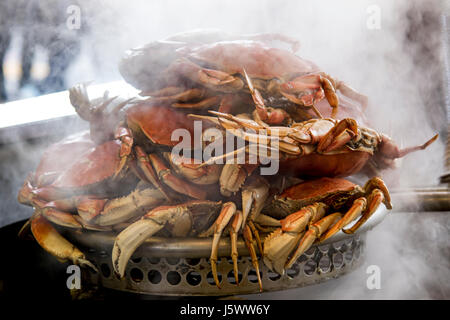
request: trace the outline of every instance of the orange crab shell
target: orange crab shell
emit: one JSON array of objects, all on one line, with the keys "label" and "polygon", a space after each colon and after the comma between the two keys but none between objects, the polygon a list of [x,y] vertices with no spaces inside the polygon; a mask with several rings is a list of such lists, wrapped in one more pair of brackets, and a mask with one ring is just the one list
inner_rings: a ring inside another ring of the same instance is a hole
[{"label": "orange crab shell", "polygon": [[45,151],[35,172],[34,177],[35,177],[34,182],[38,187],[50,184],[64,171],[74,163],[86,152],[95,146],[94,142],[89,137],[89,131],[70,136],[59,142],[52,145]]},{"label": "orange crab shell", "polygon": [[314,63],[303,59],[288,51],[267,46],[260,42],[239,40],[240,41],[225,41],[208,44],[194,48],[188,57],[208,63],[217,67],[221,70],[233,74],[239,73],[242,74],[244,69],[250,77],[265,79],[281,78],[287,75],[299,73],[301,74],[320,71]]},{"label": "orange crab shell", "polygon": [[351,198],[355,198],[362,193],[362,188],[359,186],[345,179],[339,178],[333,178],[323,177],[323,178],[306,181],[295,185],[284,190],[280,195],[276,195],[271,203],[267,206],[266,210],[278,218],[283,218],[292,213],[306,206],[317,202],[321,202],[337,210]]},{"label": "orange crab shell", "polygon": [[290,158],[280,161],[280,173],[282,174],[294,176],[300,178],[310,178],[327,176],[328,177],[345,177],[357,173],[364,167],[368,160],[372,157],[371,153],[363,151],[351,151],[333,154],[324,154],[314,153],[296,158]]},{"label": "orange crab shell", "polygon": [[135,105],[127,110],[127,122],[129,127],[137,138],[143,138],[142,136],[149,140],[152,144],[173,147],[178,144],[181,140],[172,140],[172,133],[178,129],[183,129],[188,131],[190,135],[190,140],[191,147],[195,147],[194,138],[199,138],[197,146],[201,146],[201,137],[196,137],[194,134],[194,121],[201,121],[201,128],[204,129],[211,127],[211,125],[203,121],[191,118],[185,113],[176,110],[167,106],[148,102],[144,102]]},{"label": "orange crab shell", "polygon": [[54,187],[75,188],[95,184],[113,176],[120,162],[119,154],[121,147],[121,142],[117,140],[112,140],[90,149],[88,152],[84,153],[82,158],[78,161],[72,164],[53,184]]}]

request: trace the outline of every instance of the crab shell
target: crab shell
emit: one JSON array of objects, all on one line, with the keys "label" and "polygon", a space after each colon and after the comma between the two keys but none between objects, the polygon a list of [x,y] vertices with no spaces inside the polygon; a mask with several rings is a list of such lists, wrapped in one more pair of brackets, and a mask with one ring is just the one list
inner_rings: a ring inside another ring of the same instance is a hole
[{"label": "crab shell", "polygon": [[288,51],[270,47],[260,41],[240,40],[209,43],[201,45],[170,41],[158,41],[150,43],[146,46],[128,51],[126,55],[119,64],[119,70],[124,79],[135,87],[144,91],[154,91],[167,85],[167,76],[164,72],[173,62],[180,58],[186,58],[218,69],[231,74],[242,74],[244,69],[251,78],[266,79],[281,78],[293,74],[303,74],[320,71],[314,63],[303,59]]},{"label": "crab shell", "polygon": [[85,153],[89,150],[95,147],[95,143],[89,138],[89,131],[78,133],[70,136],[57,143],[53,144],[46,149],[34,174],[34,183],[39,187],[47,185],[53,182]]},{"label": "crab shell", "polygon": [[239,40],[235,41],[224,41],[200,46],[193,49],[187,56],[187,58],[202,62],[204,64],[213,66],[230,74],[242,74],[244,69],[251,78],[266,79],[281,79],[288,75],[318,72],[319,68],[313,63],[303,59],[288,51],[268,46],[262,42],[252,41]]},{"label": "crab shell", "polygon": [[272,217],[279,218],[284,218],[290,214],[297,211],[306,206],[316,202],[320,202],[325,204],[336,211],[346,203],[351,202],[363,194],[363,190],[360,186],[345,179],[322,177],[324,178],[306,181],[288,188],[279,195],[275,195],[272,201],[264,209],[265,212],[270,212]]},{"label": "crab shell", "polygon": [[[190,90],[194,84],[188,82],[178,71],[187,66],[184,62],[189,61],[200,66],[234,75],[238,75],[243,79],[245,73],[253,80],[275,80],[276,85],[289,86],[288,81],[295,77],[305,75],[317,73],[321,71],[317,65],[310,61],[302,58],[288,50],[272,47],[270,41],[264,41],[264,34],[254,37],[234,36],[218,32],[203,32],[197,31],[174,36],[162,41],[154,41],[145,46],[128,51],[119,64],[119,70],[124,79],[131,84],[144,92],[154,92],[167,87],[183,87]],[[358,120],[361,125],[369,125],[364,113],[365,105],[358,101],[337,91],[339,102],[336,118],[341,119],[350,117]],[[318,99],[314,105],[324,117],[331,117],[333,109],[326,99]],[[318,116],[311,108],[297,108],[300,119],[309,119]],[[281,95],[271,89],[270,96],[280,96],[273,101],[271,99],[268,105],[275,107],[288,103]],[[244,81],[230,91],[235,92],[245,88]],[[218,95],[224,94],[218,91]]]},{"label": "crab shell", "polygon": [[[132,132],[135,139],[141,144],[146,145],[146,144],[170,147],[174,147],[181,142],[192,149],[195,148],[201,148],[201,134],[197,135],[194,134],[194,121],[201,122],[202,131],[212,126],[212,125],[206,122],[191,118],[185,113],[163,105],[150,102],[143,102],[130,107],[127,111],[127,123]],[[172,139],[173,134],[177,130],[181,133],[183,132],[187,134],[186,139],[190,139],[190,141],[184,141],[184,137],[181,138],[176,136]]]},{"label": "crab shell", "polygon": [[37,169],[33,179],[34,192],[40,199],[49,201],[62,198],[73,195],[90,193],[97,194],[109,194],[123,179],[129,177],[125,173],[126,170],[122,170],[118,177],[112,179],[115,175],[121,161],[120,156],[121,143],[120,140],[112,140],[96,146],[89,138],[89,134],[83,133],[69,137],[49,147],[45,153]]},{"label": "crab shell", "polygon": [[307,179],[327,176],[328,177],[345,177],[359,172],[373,155],[373,153],[366,151],[358,151],[354,151],[329,154],[312,153],[301,157],[293,158],[288,158],[280,161],[280,168],[279,172],[282,174]]},{"label": "crab shell", "polygon": [[[195,30],[172,35],[164,40],[154,41],[142,46],[127,51],[119,63],[119,71],[125,80],[137,88],[146,91],[154,91],[166,85],[163,75],[165,69],[169,67],[172,62],[179,58],[195,58],[222,68],[228,65],[228,70],[238,69],[236,73],[242,73],[242,66],[247,67],[243,62],[250,63],[248,72],[251,77],[261,73],[274,75],[275,71],[269,71],[282,60],[286,61],[283,70],[278,67],[278,76],[286,71],[291,72],[291,67],[287,68],[287,61],[293,62],[297,65],[296,69],[302,72],[309,72],[308,70],[316,69],[315,65],[299,58],[285,50],[276,49],[277,57],[267,56],[268,52],[260,51],[252,45],[264,46],[270,50],[267,44],[277,40],[290,44],[295,51],[299,47],[298,41],[281,35],[262,34],[250,35],[235,35],[213,29],[208,30]],[[223,52],[223,47],[227,42],[236,43]],[[241,61],[235,60],[244,56],[248,56]],[[257,70],[265,64],[265,67],[261,72]],[[268,65],[270,60],[273,65]]]}]

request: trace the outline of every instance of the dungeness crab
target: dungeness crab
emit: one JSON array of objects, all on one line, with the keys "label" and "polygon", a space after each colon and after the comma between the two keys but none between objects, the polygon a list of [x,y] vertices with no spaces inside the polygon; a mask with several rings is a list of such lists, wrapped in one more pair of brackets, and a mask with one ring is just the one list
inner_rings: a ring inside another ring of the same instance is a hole
[{"label": "dungeness crab", "polygon": [[[353,233],[366,221],[381,203],[391,209],[389,193],[381,178],[371,177],[363,188],[341,178],[360,172],[371,172],[392,166],[394,159],[424,148],[436,140],[436,136],[420,146],[400,150],[389,137],[370,129],[364,114],[368,99],[348,86],[323,72],[313,63],[298,57],[294,52],[269,45],[277,40],[297,48],[297,42],[281,35],[257,35],[236,37],[216,32],[192,32],[171,37],[131,51],[121,63],[120,70],[124,78],[142,91],[140,96],[128,100],[108,97],[94,101],[89,100],[84,85],[78,85],[70,90],[70,99],[78,114],[90,123],[90,132],[67,138],[48,149],[35,173],[29,176],[19,194],[19,202],[35,207],[35,213],[30,220],[32,233],[42,247],[60,259],[95,268],[82,253],[60,236],[52,224],[70,228],[118,232],[112,254],[112,265],[117,275],[123,278],[128,261],[138,246],[153,235],[180,237],[193,236],[212,236],[210,261],[215,283],[220,287],[216,266],[219,239],[229,231],[232,246],[231,255],[237,280],[237,237],[242,234],[259,278],[257,251],[269,268],[281,273],[315,242],[325,240],[340,230]],[[278,164],[277,179],[299,178],[307,180],[274,193],[268,179],[258,174],[258,168],[268,159]],[[215,153],[207,160],[196,156],[214,144],[226,144],[226,139],[208,140],[209,129],[223,134],[227,133],[243,143],[242,147],[229,149],[225,154]],[[179,128],[191,137],[184,144],[190,155],[173,153],[180,140],[172,135]],[[276,228],[266,238],[258,232],[265,227]],[[244,154],[244,163],[236,163],[235,156]],[[344,229],[355,219],[359,220],[349,229]],[[199,131],[195,121],[202,123]]]}]

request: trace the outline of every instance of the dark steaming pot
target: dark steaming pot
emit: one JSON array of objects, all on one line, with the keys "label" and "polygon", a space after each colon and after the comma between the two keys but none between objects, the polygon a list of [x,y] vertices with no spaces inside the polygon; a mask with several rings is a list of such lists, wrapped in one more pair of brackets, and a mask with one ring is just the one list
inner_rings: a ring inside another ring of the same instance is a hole
[{"label": "dark steaming pot", "polygon": [[[82,288],[85,296],[77,296],[75,291],[73,297],[71,292],[67,287],[66,283],[69,276],[66,269],[71,263],[61,263],[51,256],[40,247],[34,239],[27,240],[21,239],[17,236],[18,232],[26,221],[24,220],[0,228],[0,251],[2,256],[0,266],[0,301],[11,300],[24,302],[28,301],[45,300],[49,305],[59,301],[71,301],[75,299],[89,298],[97,300],[112,299],[135,299],[140,297],[137,295],[119,291],[114,291],[106,289],[99,289],[94,287]],[[155,296],[145,296],[145,299],[168,299],[167,297]]]}]

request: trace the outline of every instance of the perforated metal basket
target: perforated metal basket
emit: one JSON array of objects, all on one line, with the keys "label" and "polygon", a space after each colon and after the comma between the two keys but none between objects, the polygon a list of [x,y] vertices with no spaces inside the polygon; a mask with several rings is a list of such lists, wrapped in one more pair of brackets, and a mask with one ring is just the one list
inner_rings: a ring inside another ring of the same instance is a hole
[{"label": "perforated metal basket", "polygon": [[[66,235],[84,251],[88,259],[98,267],[99,273],[85,269],[85,278],[94,285],[105,288],[145,294],[181,296],[218,296],[259,293],[257,277],[243,240],[238,239],[239,267],[239,286],[235,281],[232,262],[230,256],[231,246],[228,238],[220,239],[218,269],[221,288],[216,287],[212,276],[209,258],[211,247],[211,239],[187,238],[150,238],[136,251],[129,262],[124,279],[118,279],[112,271],[111,252],[116,234],[100,232],[70,232]],[[388,210],[380,207],[364,226],[355,235],[348,235],[340,232],[320,245],[314,245],[294,263],[292,267],[282,276],[269,270],[260,259],[260,271],[264,291],[275,291],[311,285],[341,276],[357,268],[363,262],[366,232],[382,221]]]}]

